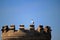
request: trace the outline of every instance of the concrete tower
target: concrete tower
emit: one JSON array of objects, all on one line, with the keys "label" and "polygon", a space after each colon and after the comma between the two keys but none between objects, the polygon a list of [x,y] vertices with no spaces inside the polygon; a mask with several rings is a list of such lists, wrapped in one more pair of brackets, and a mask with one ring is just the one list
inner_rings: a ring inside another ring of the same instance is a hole
[{"label": "concrete tower", "polygon": [[[24,30],[24,25],[23,24],[19,25],[19,30],[15,30],[15,25],[10,25],[9,29],[7,25],[3,26],[1,30],[2,32],[2,40],[51,40],[51,30],[49,29],[52,29],[48,26],[44,28],[43,27],[43,25],[39,25],[38,30],[35,30],[34,25],[34,23],[30,25],[29,24],[30,28],[29,30],[25,29]],[[43,30],[44,29],[44,32]],[[47,31],[47,32],[46,33],[46,31]],[[41,34],[41,32],[42,32],[42,33]]]},{"label": "concrete tower", "polygon": [[34,25],[34,23],[33,18],[31,22],[30,28],[31,32],[33,30],[35,30]]},{"label": "concrete tower", "polygon": [[43,25],[39,25],[37,30],[38,32],[42,32],[43,30]]},{"label": "concrete tower", "polygon": [[3,34],[4,33],[7,32],[9,30],[8,25],[4,25],[6,26],[3,26],[1,30]]},{"label": "concrete tower", "polygon": [[15,31],[15,25],[11,24],[10,27],[10,31]]},{"label": "concrete tower", "polygon": [[22,23],[20,26],[19,24],[19,29],[22,30],[24,30],[24,25]]}]

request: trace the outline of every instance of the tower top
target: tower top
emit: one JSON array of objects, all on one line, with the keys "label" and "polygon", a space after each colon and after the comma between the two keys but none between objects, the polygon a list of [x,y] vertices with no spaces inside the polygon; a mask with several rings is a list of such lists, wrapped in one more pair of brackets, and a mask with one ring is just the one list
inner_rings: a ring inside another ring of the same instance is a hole
[{"label": "tower top", "polygon": [[34,20],[32,18],[31,21],[32,19],[31,23],[34,24]]}]

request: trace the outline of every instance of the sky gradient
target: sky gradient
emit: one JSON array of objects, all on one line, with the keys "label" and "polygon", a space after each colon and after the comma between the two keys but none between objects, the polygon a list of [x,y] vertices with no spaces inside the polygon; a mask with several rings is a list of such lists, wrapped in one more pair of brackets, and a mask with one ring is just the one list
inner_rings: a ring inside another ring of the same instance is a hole
[{"label": "sky gradient", "polygon": [[[29,26],[31,23],[31,19],[33,19],[35,23],[35,28],[37,28],[39,24],[42,24],[44,26],[48,25],[51,26],[52,30],[52,40],[60,40],[60,34],[59,36],[60,32],[60,1],[58,0],[0,0],[0,29],[2,28],[2,26],[7,24],[9,27],[11,24],[15,24],[16,28],[17,29],[18,29],[20,24],[24,24],[26,29],[27,27],[29,30]],[[2,34],[1,33],[1,32],[0,30],[0,35]],[[0,37],[0,40],[1,40],[1,36]]]}]

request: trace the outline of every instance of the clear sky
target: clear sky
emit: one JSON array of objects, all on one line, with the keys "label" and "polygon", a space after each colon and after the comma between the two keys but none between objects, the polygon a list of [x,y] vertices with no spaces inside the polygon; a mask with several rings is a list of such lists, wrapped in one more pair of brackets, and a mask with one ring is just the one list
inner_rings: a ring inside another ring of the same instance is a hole
[{"label": "clear sky", "polygon": [[[29,26],[31,23],[31,19],[33,19],[35,23],[35,28],[37,28],[39,24],[42,24],[44,26],[48,25],[51,26],[52,30],[52,40],[60,40],[60,1],[58,0],[0,0],[0,28],[1,30],[2,26],[8,24],[6,25],[10,26],[10,24],[15,24],[16,28],[17,29],[18,29],[20,24],[24,24],[25,26],[25,28],[29,28]],[[1,32],[0,30],[0,36],[1,34]],[[1,36],[0,37],[0,40],[1,40]]]}]

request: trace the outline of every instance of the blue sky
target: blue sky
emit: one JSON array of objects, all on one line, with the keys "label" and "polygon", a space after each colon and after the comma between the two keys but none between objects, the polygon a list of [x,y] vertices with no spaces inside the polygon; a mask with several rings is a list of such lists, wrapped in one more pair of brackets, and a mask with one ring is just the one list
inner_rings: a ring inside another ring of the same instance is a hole
[{"label": "blue sky", "polygon": [[[18,29],[20,24],[24,24],[25,26],[25,28],[29,28],[29,26],[31,23],[31,19],[33,19],[35,23],[35,28],[37,28],[39,24],[42,24],[44,26],[48,25],[51,26],[52,30],[52,40],[60,40],[60,37],[59,39],[60,36],[59,35],[60,31],[59,33],[60,27],[60,1],[58,0],[0,0],[0,28],[1,30],[2,26],[8,24],[6,25],[10,26],[10,24],[15,24],[16,28],[17,29]],[[0,36],[1,34],[1,32],[0,30]],[[0,40],[1,40],[1,36],[0,37]]]}]

